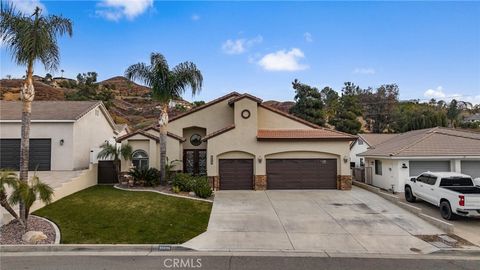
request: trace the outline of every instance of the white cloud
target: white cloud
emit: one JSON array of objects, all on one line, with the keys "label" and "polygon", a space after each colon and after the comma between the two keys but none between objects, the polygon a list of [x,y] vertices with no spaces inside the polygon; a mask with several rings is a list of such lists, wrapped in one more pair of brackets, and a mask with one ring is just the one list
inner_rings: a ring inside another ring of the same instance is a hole
[{"label": "white cloud", "polygon": [[295,71],[304,70],[310,67],[309,66],[298,62],[305,57],[304,53],[300,49],[296,48],[292,48],[290,51],[282,50],[264,55],[257,63],[264,69],[268,71]]},{"label": "white cloud", "polygon": [[37,6],[41,8],[44,15],[47,11],[45,6],[38,0],[8,0],[8,2],[12,3],[18,11],[22,11],[21,12],[26,14],[27,15],[31,15],[34,11]]},{"label": "white cloud", "polygon": [[153,0],[102,0],[97,6],[96,14],[105,18],[112,21],[117,21],[123,18],[127,18],[128,20],[132,20],[136,17],[143,13],[151,7],[153,6]]},{"label": "white cloud", "polygon": [[376,72],[375,69],[371,68],[355,68],[353,72],[355,74],[374,75],[373,74],[377,73]]},{"label": "white cloud", "polygon": [[200,18],[200,15],[196,14],[194,14],[191,16],[191,20],[193,21],[197,21],[200,20],[201,16]]},{"label": "white cloud", "polygon": [[307,32],[304,33],[304,38],[306,42],[313,42],[313,37],[311,33]]},{"label": "white cloud", "polygon": [[441,86],[439,86],[435,89],[429,89],[424,92],[424,96],[430,98],[445,98],[446,96],[446,95],[443,90],[443,87]]},{"label": "white cloud", "polygon": [[235,40],[229,39],[222,44],[222,51],[227,54],[241,54],[245,52],[248,49],[256,44],[263,42],[263,36],[259,35],[255,37],[250,39],[243,39],[245,38]]},{"label": "white cloud", "polygon": [[480,95],[467,95],[456,93],[451,94],[445,92],[442,86],[439,86],[434,89],[428,89],[424,92],[424,96],[430,99],[432,98],[437,99],[441,99],[448,102],[454,99],[462,101],[469,102],[473,104],[480,104]]}]

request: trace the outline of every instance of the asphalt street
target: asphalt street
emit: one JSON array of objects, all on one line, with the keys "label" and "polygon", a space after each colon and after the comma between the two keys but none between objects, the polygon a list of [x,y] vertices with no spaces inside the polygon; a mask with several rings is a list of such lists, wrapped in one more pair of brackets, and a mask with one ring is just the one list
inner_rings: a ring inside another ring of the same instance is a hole
[{"label": "asphalt street", "polygon": [[433,269],[438,270],[449,269],[456,270],[465,269],[480,270],[480,260],[459,257],[447,258],[364,258],[300,256],[291,255],[285,256],[237,256],[233,255],[225,256],[179,256],[175,255],[157,256],[137,256],[133,255],[115,256],[76,255],[70,256],[43,255],[39,256],[1,256],[0,265],[2,270],[32,269],[39,270],[105,270],[110,269],[114,270],[181,269],[206,269],[210,270],[237,269],[259,269],[266,270],[293,269],[297,270],[302,269],[328,270],[333,269],[366,270],[379,270],[384,269],[393,270]]}]

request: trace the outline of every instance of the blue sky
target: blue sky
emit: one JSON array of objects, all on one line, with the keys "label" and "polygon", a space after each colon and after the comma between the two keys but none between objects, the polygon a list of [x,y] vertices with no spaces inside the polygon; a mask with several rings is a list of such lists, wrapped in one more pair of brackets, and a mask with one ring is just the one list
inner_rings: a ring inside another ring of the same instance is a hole
[{"label": "blue sky", "polygon": [[[35,4],[42,5],[48,14],[60,14],[74,21],[74,37],[60,39],[61,55],[61,69],[65,69],[65,76],[75,77],[78,72],[97,71],[100,80],[122,74],[130,64],[147,61],[151,52],[163,52],[172,66],[187,60],[195,62],[204,74],[204,86],[200,95],[194,98],[189,94],[184,95],[187,100],[210,100],[231,91],[248,92],[264,99],[292,100],[295,95],[290,83],[295,79],[321,88],[328,85],[339,91],[345,81],[352,81],[364,88],[393,82],[399,85],[401,98],[426,100],[432,97],[448,100],[454,97],[480,104],[480,2],[184,2],[160,2],[148,0],[61,1],[30,0],[15,1],[19,9],[28,10]],[[2,46],[1,51],[1,76],[9,75],[22,76],[25,68],[16,66]],[[43,76],[46,72],[41,65],[36,65],[36,73]]]}]

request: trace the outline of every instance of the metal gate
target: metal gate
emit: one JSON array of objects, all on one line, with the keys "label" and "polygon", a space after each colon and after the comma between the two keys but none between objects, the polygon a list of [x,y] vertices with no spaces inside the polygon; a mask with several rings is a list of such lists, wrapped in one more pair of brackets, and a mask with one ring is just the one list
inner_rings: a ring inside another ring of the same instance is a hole
[{"label": "metal gate", "polygon": [[115,167],[114,161],[98,161],[98,174],[97,178],[98,184],[114,184],[118,183]]}]

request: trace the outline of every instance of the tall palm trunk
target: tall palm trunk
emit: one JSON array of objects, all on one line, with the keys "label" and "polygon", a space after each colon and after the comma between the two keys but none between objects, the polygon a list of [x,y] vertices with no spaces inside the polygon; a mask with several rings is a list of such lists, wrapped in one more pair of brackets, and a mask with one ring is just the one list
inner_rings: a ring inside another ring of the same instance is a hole
[{"label": "tall palm trunk", "polygon": [[[21,136],[20,159],[20,173],[19,175],[20,181],[28,182],[29,158],[29,140],[30,134],[31,112],[31,108],[35,93],[33,83],[33,60],[30,60],[28,64],[27,74],[26,79],[21,91],[21,97],[23,104],[22,117]],[[19,206],[20,212],[20,218],[25,225],[26,223],[27,215],[24,203],[20,202]]]},{"label": "tall palm trunk", "polygon": [[[7,198],[7,194],[4,192],[0,192],[0,205],[10,213],[14,218],[18,220],[19,218],[17,214],[12,208],[10,204],[8,202]],[[21,220],[20,221],[23,225],[22,221]]]},{"label": "tall palm trunk", "polygon": [[159,121],[159,134],[160,156],[160,183],[162,184],[166,184],[166,170],[165,172],[166,164],[166,153],[167,135],[168,113],[168,102],[165,102],[160,105],[161,107]]}]

